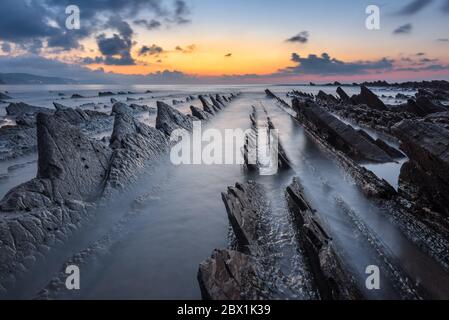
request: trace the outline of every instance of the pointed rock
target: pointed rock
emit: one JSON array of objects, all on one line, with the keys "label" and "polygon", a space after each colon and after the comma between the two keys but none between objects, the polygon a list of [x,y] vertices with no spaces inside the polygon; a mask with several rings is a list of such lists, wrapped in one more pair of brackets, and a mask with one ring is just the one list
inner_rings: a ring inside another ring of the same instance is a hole
[{"label": "pointed rock", "polygon": [[204,96],[200,95],[199,98],[203,106],[203,110],[213,115],[218,111],[213,105],[208,102]]},{"label": "pointed rock", "polygon": [[51,180],[54,199],[65,199],[89,201],[94,199],[101,194],[105,177],[106,177],[110,155],[110,150],[100,143],[88,138],[78,129],[72,126],[67,122],[55,116],[39,113],[37,117],[38,155],[38,169],[37,178]]},{"label": "pointed rock", "polygon": [[344,90],[340,87],[337,88],[337,93],[342,101],[349,101],[350,98]]},{"label": "pointed rock", "polygon": [[190,132],[193,128],[193,119],[185,115],[163,102],[159,101],[157,103],[158,112],[157,110],[156,128],[164,133],[165,135],[170,136],[173,130],[182,128]]},{"label": "pointed rock", "polygon": [[7,115],[12,116],[17,116],[21,114],[34,114],[38,112],[44,112],[49,113],[53,112],[49,109],[41,107],[34,106],[21,102],[17,102],[19,103],[11,103],[6,107],[6,111]]},{"label": "pointed rock", "polygon": [[194,106],[190,106],[191,111],[193,116],[201,120],[206,121],[210,120],[212,117],[212,115],[211,114],[200,109]]},{"label": "pointed rock", "polygon": [[387,110],[387,108],[385,105],[371,90],[364,86],[361,86],[361,93],[358,95],[352,97],[351,100],[356,104],[365,104],[369,107],[378,110]]}]

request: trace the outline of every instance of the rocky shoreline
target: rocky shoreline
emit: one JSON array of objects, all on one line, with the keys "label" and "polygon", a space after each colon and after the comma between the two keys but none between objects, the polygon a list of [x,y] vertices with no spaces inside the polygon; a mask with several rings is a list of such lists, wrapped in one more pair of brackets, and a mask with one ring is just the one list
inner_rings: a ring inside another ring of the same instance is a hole
[{"label": "rocky shoreline", "polygon": [[[264,92],[266,96],[250,109],[249,121],[252,131],[246,135],[243,150],[245,180],[230,187],[221,195],[231,229],[228,247],[213,250],[211,256],[200,264],[197,277],[203,299],[232,300],[286,299],[297,297],[307,299],[346,300],[369,299],[367,292],[356,279],[346,256],[332,236],[332,224],[315,208],[304,190],[300,175],[295,170],[295,161],[281,138],[276,149],[276,179],[288,175],[296,177],[278,191],[293,223],[289,226],[296,236],[292,238],[304,260],[304,282],[294,282],[282,268],[274,270],[273,263],[277,254],[268,237],[272,232],[269,220],[274,211],[268,192],[261,182],[267,166],[267,159],[260,156],[259,136],[284,128],[274,114],[269,114],[263,103],[273,104],[303,130],[309,139],[346,173],[372,205],[388,213],[389,222],[423,253],[437,262],[445,272],[449,274],[449,108],[446,104],[449,95],[443,84],[435,82],[427,87],[416,85],[416,96],[406,95],[397,97],[405,102],[398,105],[389,105],[363,84],[359,94],[349,96],[341,85],[335,95],[320,91],[315,95],[294,89],[286,94],[287,99],[269,89]],[[16,124],[0,127],[1,161],[36,152],[38,156],[36,177],[11,189],[0,201],[0,294],[6,293],[19,276],[31,271],[38,257],[45,257],[53,247],[68,240],[74,232],[87,225],[100,207],[134,184],[143,172],[157,170],[158,164],[166,162],[174,141],[170,141],[171,134],[178,129],[192,131],[194,121],[212,122],[239,94],[203,94],[199,95],[156,102],[156,108],[134,103],[119,102],[113,96],[133,93],[105,91],[98,93],[98,97],[112,97],[110,111],[89,110],[79,107],[71,108],[55,101],[53,110],[13,101],[6,108],[7,115]],[[440,298],[438,290],[415,282],[409,273],[366,222],[359,221],[342,199],[336,199],[337,205],[376,254],[377,263],[383,267],[397,297],[408,299]],[[397,188],[365,167],[366,165],[401,164]],[[36,297],[46,299],[54,297],[63,289],[65,273],[61,271]],[[92,256],[95,246],[101,247],[110,241],[109,234],[70,259],[82,264]],[[141,122],[141,115],[155,115],[154,127]],[[190,114],[181,112],[176,106],[190,104]],[[136,210],[147,200],[136,199]],[[114,232],[122,232],[118,224]],[[75,93],[72,98],[84,98]],[[97,136],[106,132],[105,138]]]},{"label": "rocky shoreline", "polygon": [[[32,267],[38,255],[45,255],[55,243],[62,243],[78,228],[89,221],[89,217],[94,214],[96,206],[106,201],[135,181],[142,170],[155,165],[168,156],[170,146],[169,135],[175,127],[189,128],[193,120],[200,120],[192,116],[185,116],[163,102],[158,102],[157,128],[150,127],[134,118],[135,108],[126,104],[118,102],[113,107],[112,116],[94,111],[66,108],[59,104],[55,104],[56,110],[47,110],[22,104],[10,106],[16,117],[25,114],[33,120],[38,158],[38,170],[36,178],[22,184],[9,191],[0,202],[0,242],[2,246],[0,253],[0,292],[5,293],[7,287],[13,284],[16,277]],[[98,128],[104,119],[113,125],[109,144],[89,137],[85,132],[90,128]],[[232,94],[219,100],[230,101],[237,96]],[[224,108],[225,104],[219,106]]]}]

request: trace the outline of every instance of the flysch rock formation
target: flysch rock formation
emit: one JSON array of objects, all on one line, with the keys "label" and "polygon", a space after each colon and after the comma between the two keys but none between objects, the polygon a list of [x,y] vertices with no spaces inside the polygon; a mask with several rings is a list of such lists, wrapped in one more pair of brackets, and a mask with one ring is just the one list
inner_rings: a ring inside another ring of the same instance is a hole
[{"label": "flysch rock formation", "polygon": [[185,115],[162,101],[158,101],[157,104],[158,112],[157,110],[156,128],[166,134],[164,135],[170,136],[173,131],[177,129],[184,129],[190,132],[193,128],[193,122],[195,118]]},{"label": "flysch rock formation", "polygon": [[243,184],[238,183],[233,187],[229,187],[227,193],[223,193],[222,197],[225,204],[231,226],[236,239],[235,249],[221,250],[215,250],[211,256],[199,265],[198,279],[203,299],[220,300],[246,300],[279,299],[285,298],[285,292],[293,290],[288,278],[279,270],[270,269],[271,262],[270,257],[270,245],[267,239],[268,229],[267,216],[271,210],[263,186],[251,181]]},{"label": "flysch rock formation", "polygon": [[266,89],[265,92],[268,98],[274,99],[278,101],[281,105],[287,108],[291,108],[291,106],[285,101],[279,97],[271,91],[268,89]]},{"label": "flysch rock formation", "polygon": [[38,112],[50,112],[50,109],[34,106],[21,102],[17,102],[19,103],[11,103],[6,107],[6,111],[7,115],[12,116],[17,116],[21,114],[35,114]]},{"label": "flysch rock formation", "polygon": [[[423,121],[413,121],[405,120],[396,125],[393,129],[401,141],[401,148],[408,156],[409,160],[402,168],[400,176],[400,193],[417,205],[415,209],[422,208],[427,208],[428,212],[423,212],[419,215],[425,219],[430,219],[435,218],[431,211],[441,213],[446,219],[449,215],[449,131],[440,125]],[[449,224],[443,218],[442,220],[449,231]]]},{"label": "flysch rock formation", "polygon": [[200,264],[198,274],[198,280],[203,300],[222,300],[226,301],[243,300],[259,300],[263,296],[261,291],[257,289],[260,284],[256,276],[258,272],[257,269],[257,264],[253,257],[237,251],[231,250],[216,250],[212,253],[211,257]]},{"label": "flysch rock formation", "polygon": [[351,97],[351,101],[355,104],[364,104],[373,109],[380,110],[386,110],[387,108],[385,104],[378,98],[376,94],[374,94],[371,90],[364,86],[361,86],[361,92],[359,95],[355,95]]},{"label": "flysch rock formation", "polygon": [[365,161],[379,163],[393,162],[392,157],[375,143],[365,137],[366,135],[361,134],[351,126],[344,123],[322,108],[310,100],[301,101],[297,99],[292,100],[294,110],[295,110],[300,121],[307,124],[330,144],[336,148],[342,151],[355,160]]},{"label": "flysch rock formation", "polygon": [[111,152],[103,145],[87,138],[75,127],[63,120],[51,115],[39,113],[37,117],[38,147],[39,156],[37,177],[14,188],[6,194],[0,202],[0,209],[2,213],[0,219],[0,240],[2,244],[0,270],[0,288],[13,281],[16,274],[24,271],[32,265],[39,254],[43,254],[57,241],[62,241],[75,228],[81,224],[83,216],[87,215],[88,201],[101,194],[108,168],[108,163]]},{"label": "flysch rock formation", "polygon": [[218,110],[214,105],[207,101],[205,97],[202,95],[201,95],[197,98],[199,98],[203,106],[203,110],[206,112],[210,113],[212,115],[219,111]]},{"label": "flysch rock formation", "polygon": [[16,125],[12,126],[4,126],[0,128],[0,146],[3,146],[0,150],[0,161],[3,160],[11,159],[37,151],[36,138],[36,122],[35,118],[37,112],[53,113],[53,110],[45,108],[36,107],[22,102],[10,103],[6,108],[7,115],[15,119]]},{"label": "flysch rock formation", "polygon": [[132,115],[132,111],[128,110],[122,106],[121,108],[116,108],[113,132],[110,139],[110,146],[113,151],[108,172],[108,176],[105,187],[105,193],[111,193],[117,189],[121,189],[136,180],[139,173],[149,162],[159,162],[169,151],[169,142],[164,133],[157,129],[148,126],[135,119]]},{"label": "flysch rock formation", "polygon": [[[311,137],[328,153],[337,159],[342,167],[349,172],[366,196],[377,199],[390,199],[397,195],[396,191],[387,181],[379,178],[372,172],[360,165],[344,152],[335,147],[332,143],[329,143],[327,135],[323,136],[322,132],[315,130],[316,126],[310,124],[310,122],[299,114],[300,110],[296,110],[298,115],[295,119],[300,122],[306,129]],[[292,102],[294,108],[298,109],[298,105],[304,105],[307,103],[314,105],[312,100],[308,99],[302,99],[294,98]]]},{"label": "flysch rock formation", "polygon": [[[244,167],[249,173],[254,172],[260,172],[260,168],[261,164],[258,157],[259,153],[260,143],[259,136],[261,130],[265,130],[267,138],[271,139],[271,136],[275,136],[274,131],[271,131],[276,129],[268,115],[267,111],[263,106],[263,113],[257,108],[253,106],[250,116],[251,126],[251,132],[246,135],[243,150]],[[271,145],[263,150],[269,150],[269,152],[277,152],[277,170],[279,171],[291,169],[291,163],[278,136],[277,145],[271,144],[271,140],[266,142]]]},{"label": "flysch rock formation", "polygon": [[191,112],[193,116],[201,120],[206,121],[210,120],[212,118],[212,114],[209,113],[205,111],[201,110],[201,109],[194,106],[190,106]]},{"label": "flysch rock formation", "polygon": [[324,223],[318,216],[305,197],[303,190],[298,178],[294,178],[292,184],[287,187],[286,195],[290,210],[292,214],[298,229],[298,235],[300,244],[306,254],[315,283],[319,293],[320,299],[327,300],[353,300],[362,298],[362,294],[357,287],[349,269],[343,263],[343,261],[333,244],[332,240],[326,232],[327,227]]},{"label": "flysch rock formation", "polygon": [[[0,202],[0,242],[2,246],[0,253],[0,291],[13,284],[16,276],[30,269],[38,256],[43,255],[56,243],[63,243],[75,230],[88,221],[94,212],[94,208],[105,201],[137,179],[140,171],[154,168],[159,161],[168,155],[170,146],[166,133],[143,124],[133,117],[135,110],[123,103],[114,107],[114,125],[109,146],[87,137],[80,128],[80,124],[84,124],[94,121],[96,117],[110,117],[94,111],[67,108],[57,104],[55,114],[38,113],[36,125],[37,130],[38,170],[37,177],[10,190]],[[177,117],[162,115],[167,128],[172,128],[179,125]],[[172,107],[169,113],[178,115]]]}]

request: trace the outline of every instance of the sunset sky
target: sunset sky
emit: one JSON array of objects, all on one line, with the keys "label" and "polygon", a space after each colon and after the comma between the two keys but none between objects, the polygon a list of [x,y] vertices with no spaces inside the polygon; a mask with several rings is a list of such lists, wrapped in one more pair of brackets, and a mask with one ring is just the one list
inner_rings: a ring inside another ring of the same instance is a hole
[{"label": "sunset sky", "polygon": [[[234,83],[277,83],[343,81],[355,81],[381,79],[395,81],[429,79],[449,79],[449,0],[366,1],[362,0],[331,1],[267,0],[229,0],[225,1],[205,0],[166,1],[150,0],[27,0],[1,0],[0,5],[0,72],[24,72],[42,75],[57,76],[90,82],[99,82],[125,79],[136,82],[184,83]],[[70,3],[80,7],[80,30],[66,30],[65,25],[65,9]],[[380,30],[369,30],[365,27],[366,7],[372,3],[380,8]]]}]

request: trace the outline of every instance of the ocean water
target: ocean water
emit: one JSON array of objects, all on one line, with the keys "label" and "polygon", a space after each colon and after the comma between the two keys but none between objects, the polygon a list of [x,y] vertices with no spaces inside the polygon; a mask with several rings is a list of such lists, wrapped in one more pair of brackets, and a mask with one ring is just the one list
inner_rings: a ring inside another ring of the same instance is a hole
[{"label": "ocean water", "polygon": [[[66,260],[87,248],[92,248],[94,255],[81,268],[81,291],[59,293],[56,298],[72,299],[199,299],[200,293],[196,277],[199,263],[210,256],[214,248],[226,248],[229,244],[229,223],[221,195],[230,186],[248,179],[240,165],[187,165],[175,166],[168,161],[160,164],[156,173],[142,174],[136,185],[96,213],[96,217],[89,227],[77,233],[63,245],[52,250],[47,258],[39,260],[31,272],[19,280],[8,292],[7,297],[33,298],[58,272]],[[265,107],[280,135],[280,139],[293,166],[292,170],[277,176],[251,177],[264,186],[272,209],[267,221],[273,268],[285,274],[295,285],[285,298],[296,299],[310,299],[314,295],[302,289],[310,285],[310,279],[301,250],[297,244],[295,227],[287,210],[284,195],[285,189],[295,175],[299,177],[313,206],[330,227],[329,232],[361,287],[366,278],[365,270],[368,265],[378,264],[380,259],[375,247],[355,225],[354,220],[369,226],[370,230],[409,276],[422,284],[435,295],[449,298],[449,278],[435,262],[425,255],[390,222],[389,213],[365,198],[353,181],[308,135],[300,124],[276,102],[265,97],[263,86],[43,86],[36,87],[16,86],[0,89],[7,90],[14,100],[49,108],[54,100],[71,107],[92,102],[104,112],[110,111],[110,97],[98,97],[98,91],[131,91],[135,93],[113,98],[123,101],[130,97],[141,100],[131,102],[155,107],[157,100],[172,101],[203,93],[225,93],[239,91],[243,94],[205,126],[223,132],[227,129],[247,129],[250,125],[249,116],[253,105],[257,108]],[[23,182],[35,175],[35,154],[26,159],[19,159],[0,166],[3,171],[15,164],[26,163],[21,173],[0,182],[0,192],[4,195],[13,184]],[[395,281],[381,273],[381,290],[364,292],[372,299],[397,299],[398,295]],[[293,88],[312,93],[322,90],[334,94],[336,87],[311,87],[269,86],[268,88],[283,98]],[[401,167],[396,164],[387,164],[371,169],[378,175],[384,177],[394,185]],[[60,99],[59,92],[69,95],[78,93],[87,97],[80,99]],[[144,196],[146,200],[136,214],[134,199]],[[385,89],[376,89],[376,93],[395,96],[397,92]],[[190,104],[175,104],[178,110],[187,113]],[[106,235],[112,235],[107,243],[100,247],[96,245]],[[154,126],[154,115],[141,120]],[[357,88],[345,88],[348,94],[357,93]]]}]

